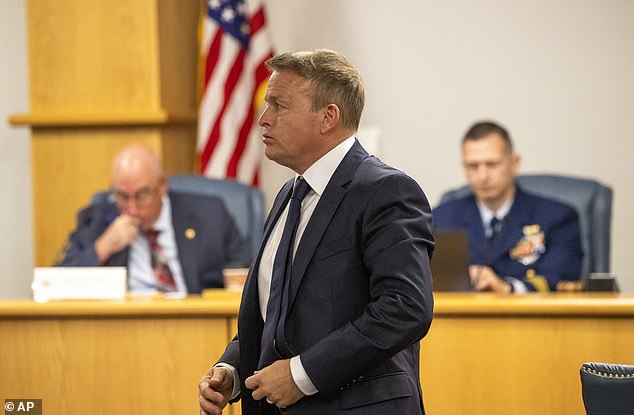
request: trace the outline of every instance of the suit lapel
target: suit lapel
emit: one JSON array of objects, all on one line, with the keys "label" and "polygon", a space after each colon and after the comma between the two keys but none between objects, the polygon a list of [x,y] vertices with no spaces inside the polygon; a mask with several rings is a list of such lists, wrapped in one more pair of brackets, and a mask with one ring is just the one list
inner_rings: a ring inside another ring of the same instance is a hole
[{"label": "suit lapel", "polygon": [[[267,242],[274,227],[290,198],[292,191],[293,180],[289,180],[282,188],[278,194],[275,200],[265,223],[263,240],[261,244],[256,257],[251,266],[243,289],[239,315],[238,320],[238,330],[248,333],[251,340],[248,344],[245,341],[240,343],[240,349],[249,349],[249,355],[259,356],[260,352],[260,344],[263,325],[264,323],[260,311],[259,291],[258,282],[258,275],[262,254]],[[257,358],[254,364],[254,370],[257,366]]]},{"label": "suit lapel", "polygon": [[280,216],[288,202],[292,193],[292,190],[294,179],[287,181],[277,195],[270,212],[265,222],[263,239],[249,272],[243,293],[253,288],[257,294],[258,286],[253,282],[257,281],[257,277],[262,254],[272,231]]},{"label": "suit lapel", "polygon": [[285,183],[275,200],[265,224],[263,241],[258,254],[258,260],[262,253],[263,249],[267,242],[271,232],[285,208],[291,196],[294,182],[294,178]]},{"label": "suit lapel", "polygon": [[352,179],[360,163],[367,158],[368,154],[356,139],[354,144],[335,171],[324,191],[308,223],[298,246],[293,263],[289,297],[289,313],[292,308],[298,291],[307,269],[308,265],[332,218],[336,212],[347,191],[346,186]]},{"label": "suit lapel", "polygon": [[188,288],[198,286],[199,282],[193,279],[198,275],[198,258],[196,254],[196,250],[191,248],[193,241],[186,238],[185,236],[187,228],[196,228],[196,224],[193,217],[187,208],[187,206],[183,206],[175,195],[169,194],[170,202],[172,206],[171,212],[172,216],[172,222],[174,230],[174,236],[177,248],[180,263],[184,279]]},{"label": "suit lapel", "polygon": [[[288,202],[292,193],[294,179],[290,179],[281,189],[276,198],[265,223],[263,239],[254,262],[249,271],[243,292],[242,304],[244,304],[248,294],[252,301],[247,301],[246,304],[256,304],[258,317],[260,315],[259,308],[259,300],[257,279],[262,255],[271,233],[280,216]],[[256,298],[253,302],[253,296]]]}]

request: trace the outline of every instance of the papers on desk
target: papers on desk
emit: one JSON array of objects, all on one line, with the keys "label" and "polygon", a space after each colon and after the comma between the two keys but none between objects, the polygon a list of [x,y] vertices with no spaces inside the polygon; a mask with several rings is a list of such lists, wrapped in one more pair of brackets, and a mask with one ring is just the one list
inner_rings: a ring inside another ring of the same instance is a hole
[{"label": "papers on desk", "polygon": [[45,302],[51,300],[93,299],[116,300],[125,299],[127,271],[125,267],[40,267],[34,269],[34,276],[32,285],[34,301],[39,302]]}]

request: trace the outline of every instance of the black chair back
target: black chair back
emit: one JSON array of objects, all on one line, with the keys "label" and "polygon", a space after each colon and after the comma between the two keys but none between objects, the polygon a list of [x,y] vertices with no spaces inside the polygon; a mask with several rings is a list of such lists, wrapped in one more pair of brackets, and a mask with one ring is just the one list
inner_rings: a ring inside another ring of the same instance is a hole
[{"label": "black chair back", "polygon": [[580,370],[583,400],[587,415],[634,415],[634,366],[618,364],[596,363],[584,363]]}]

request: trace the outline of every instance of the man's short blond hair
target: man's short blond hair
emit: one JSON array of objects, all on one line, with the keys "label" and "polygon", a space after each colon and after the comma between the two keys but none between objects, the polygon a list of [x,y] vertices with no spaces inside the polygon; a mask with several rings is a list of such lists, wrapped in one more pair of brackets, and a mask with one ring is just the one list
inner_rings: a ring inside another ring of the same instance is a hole
[{"label": "man's short blond hair", "polygon": [[358,128],[364,105],[365,95],[361,77],[357,71],[344,56],[337,52],[326,49],[316,49],[318,50],[284,53],[267,60],[266,65],[270,71],[289,71],[310,81],[314,89],[311,104],[312,112],[334,103],[340,109],[342,126],[355,132]]}]

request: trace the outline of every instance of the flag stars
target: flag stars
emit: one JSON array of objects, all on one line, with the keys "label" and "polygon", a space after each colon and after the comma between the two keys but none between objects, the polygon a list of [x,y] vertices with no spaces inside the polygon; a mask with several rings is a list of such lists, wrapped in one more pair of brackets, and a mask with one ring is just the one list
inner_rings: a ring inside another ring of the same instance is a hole
[{"label": "flag stars", "polygon": [[219,24],[224,32],[232,36],[246,49],[248,47],[250,31],[251,31],[247,14],[248,8],[243,0],[207,0],[208,8],[208,14],[211,19]]},{"label": "flag stars", "polygon": [[228,7],[225,7],[222,11],[221,16],[222,20],[226,22],[232,22],[235,16],[235,12],[232,8]]}]

